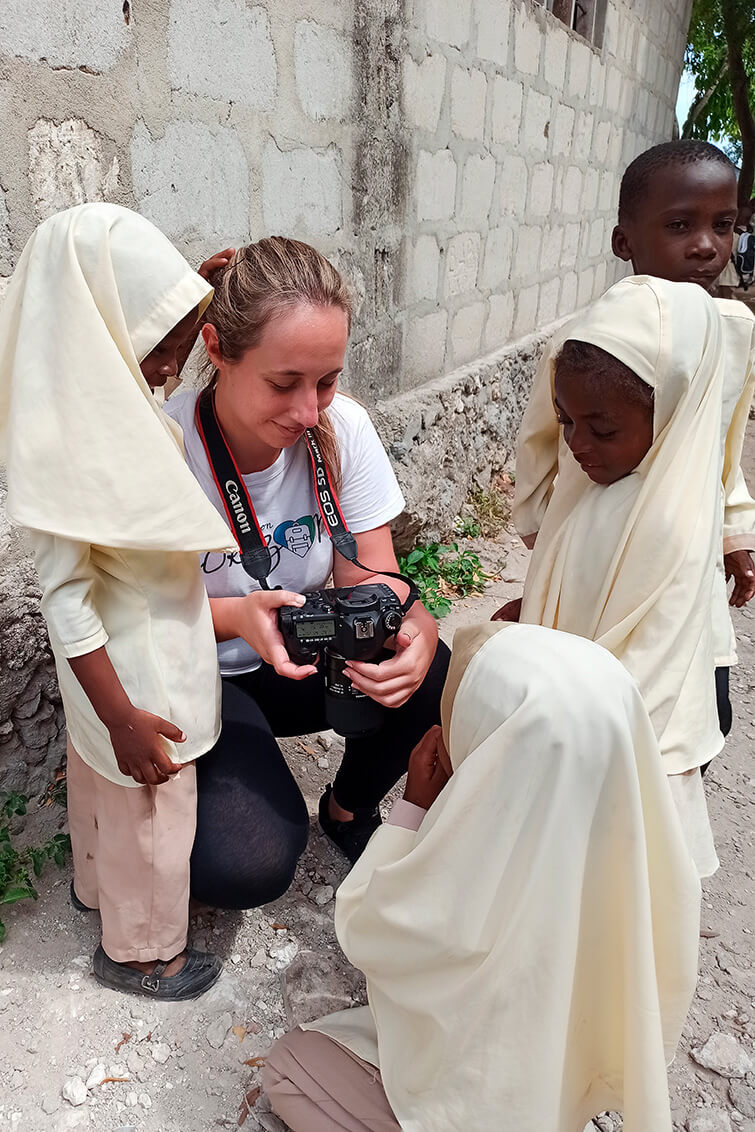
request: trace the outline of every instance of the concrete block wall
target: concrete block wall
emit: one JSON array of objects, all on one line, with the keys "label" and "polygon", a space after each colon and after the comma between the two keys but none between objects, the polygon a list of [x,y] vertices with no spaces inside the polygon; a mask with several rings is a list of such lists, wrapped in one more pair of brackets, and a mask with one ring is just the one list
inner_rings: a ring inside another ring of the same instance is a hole
[{"label": "concrete block wall", "polygon": [[[107,199],[137,208],[156,223],[195,264],[217,248],[280,232],[312,242],[340,266],[351,282],[357,308],[345,382],[373,411],[408,498],[403,538],[445,533],[470,489],[509,458],[544,330],[596,296],[624,270],[609,254],[619,178],[627,162],[648,145],[671,136],[691,0],[606,0],[603,41],[598,48],[570,32],[536,0],[302,0],[297,6],[257,0],[1,0],[0,16],[0,295],[28,236],[40,219],[85,200]],[[0,528],[0,785],[42,789],[62,752],[63,723],[31,565],[19,534]]]},{"label": "concrete block wall", "polygon": [[583,306],[623,274],[625,266],[612,258],[610,247],[621,175],[628,162],[651,144],[672,137],[675,101],[689,13],[686,3],[608,1],[602,49],[592,47],[535,2],[490,0],[415,0],[407,29],[407,49],[402,61],[403,110],[410,129],[410,200],[402,308],[406,388],[473,361]]}]

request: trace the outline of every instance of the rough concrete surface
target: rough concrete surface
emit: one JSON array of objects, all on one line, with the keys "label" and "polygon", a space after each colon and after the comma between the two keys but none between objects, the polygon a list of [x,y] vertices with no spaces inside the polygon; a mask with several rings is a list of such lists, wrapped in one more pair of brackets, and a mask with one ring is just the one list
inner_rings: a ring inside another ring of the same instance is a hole
[{"label": "rough concrete surface", "polygon": [[[99,989],[90,973],[90,958],[98,940],[97,916],[75,913],[68,900],[69,869],[44,874],[39,904],[20,904],[6,914],[8,937],[0,952],[0,1129],[47,1132],[89,1129],[93,1132],[207,1132],[222,1127],[247,1129],[286,1132],[258,1091],[258,1064],[274,1037],[294,1024],[364,1000],[363,978],[343,959],[332,932],[333,892],[346,872],[345,863],[321,836],[315,823],[292,890],[274,904],[242,914],[200,909],[192,919],[192,944],[220,952],[227,970],[214,990],[192,1004],[160,1004]],[[732,680],[735,723],[723,754],[714,763],[705,781],[722,869],[704,885],[700,980],[681,1046],[670,1074],[675,1132],[755,1132],[755,966],[752,944],[755,874],[753,815],[755,799],[751,746],[755,723],[755,612],[735,613],[741,660]],[[528,555],[504,529],[497,538],[473,543],[490,573],[502,573],[483,596],[458,601],[440,628],[449,642],[456,627],[484,619],[521,590]],[[339,764],[340,741],[330,735],[286,741],[287,754],[313,814],[322,789]],[[46,807],[27,824],[26,835],[63,825],[62,813]],[[589,1132],[615,1132],[622,1127],[618,1114],[602,1114]],[[745,474],[755,475],[755,436],[749,437]]]}]

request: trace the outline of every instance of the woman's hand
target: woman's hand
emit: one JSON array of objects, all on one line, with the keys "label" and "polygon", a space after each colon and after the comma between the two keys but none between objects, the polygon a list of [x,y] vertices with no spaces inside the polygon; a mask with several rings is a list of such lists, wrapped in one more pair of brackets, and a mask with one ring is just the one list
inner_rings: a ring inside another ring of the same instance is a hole
[{"label": "woman's hand", "polygon": [[521,614],[522,600],[521,597],[508,602],[494,613],[491,618],[491,621],[497,621],[518,622]]},{"label": "woman's hand", "polygon": [[257,652],[264,662],[272,666],[279,675],[295,680],[304,679],[316,673],[317,669],[313,664],[299,665],[290,659],[278,627],[277,614],[281,607],[290,605],[300,607],[304,605],[306,598],[302,595],[291,591],[281,590],[264,591],[260,590],[239,598],[216,598],[210,600],[216,636],[219,641],[241,637]]},{"label": "woman's hand", "polygon": [[181,769],[182,764],[173,762],[169,756],[161,739],[161,735],[175,743],[183,743],[187,736],[172,723],[146,711],[134,708],[120,721],[111,723],[108,728],[115,756],[121,773],[132,778],[142,785],[157,785],[167,782],[170,777]]},{"label": "woman's hand", "polygon": [[737,550],[724,555],[724,565],[727,582],[732,576],[736,582],[729,601],[730,606],[743,607],[755,594],[755,564],[749,550]]},{"label": "woman's hand", "polygon": [[412,752],[409,763],[407,781],[404,793],[404,800],[428,810],[439,795],[453,773],[449,758],[443,740],[441,727],[436,725],[431,728],[420,741]]},{"label": "woman's hand", "polygon": [[377,702],[388,708],[397,708],[407,701],[422,683],[435,655],[438,635],[435,621],[425,608],[417,601],[408,613],[401,628],[395,637],[396,652],[394,657],[384,660],[378,664],[349,660],[344,671],[355,687]]}]

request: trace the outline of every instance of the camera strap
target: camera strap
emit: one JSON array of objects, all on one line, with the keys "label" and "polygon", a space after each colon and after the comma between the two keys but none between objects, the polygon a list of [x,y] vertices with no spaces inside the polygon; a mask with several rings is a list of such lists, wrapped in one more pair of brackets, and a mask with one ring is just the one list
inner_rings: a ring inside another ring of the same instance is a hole
[{"label": "camera strap", "polygon": [[[272,559],[241,473],[217,419],[213,391],[197,397],[195,423],[230,526],[240,550],[241,563],[245,571],[264,589],[270,588],[267,580],[272,568]],[[324,456],[314,432],[307,428],[304,437],[310,457],[313,485],[322,519],[335,550],[345,559],[368,573],[377,573],[403,581],[410,588],[402,609],[405,614],[420,596],[415,582],[407,576],[391,571],[372,571],[358,560],[357,541],[345,522]]]}]

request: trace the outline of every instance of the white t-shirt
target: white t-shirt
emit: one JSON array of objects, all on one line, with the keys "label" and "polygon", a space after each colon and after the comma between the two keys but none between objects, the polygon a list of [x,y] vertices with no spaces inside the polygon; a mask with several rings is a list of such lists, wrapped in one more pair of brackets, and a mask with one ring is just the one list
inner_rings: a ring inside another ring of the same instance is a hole
[{"label": "white t-shirt", "polygon": [[[270,585],[304,593],[325,587],[333,568],[333,546],[323,527],[312,482],[311,466],[304,439],[285,449],[269,468],[242,477],[272,556]],[[337,394],[328,412],[338,440],[342,471],[339,503],[349,529],[356,534],[375,529],[396,517],[404,508],[404,499],[385,451],[365,409],[350,398]],[[210,500],[225,517],[222,500],[214,482],[195,422],[196,390],[176,392],[165,405],[165,410],[183,429],[186,461]],[[203,578],[209,597],[241,596],[260,588],[241,566],[239,553],[207,552],[200,557]],[[237,638],[217,645],[222,675],[236,675],[256,669],[260,663],[259,655],[243,639]]]}]

